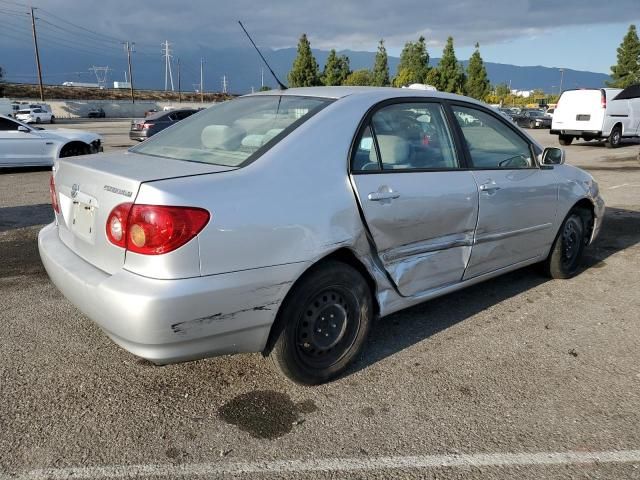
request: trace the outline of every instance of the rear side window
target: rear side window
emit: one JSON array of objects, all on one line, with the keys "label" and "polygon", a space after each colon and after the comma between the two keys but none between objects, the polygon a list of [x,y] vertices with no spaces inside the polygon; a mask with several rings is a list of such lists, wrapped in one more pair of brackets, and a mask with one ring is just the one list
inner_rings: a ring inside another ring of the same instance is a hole
[{"label": "rear side window", "polygon": [[358,149],[354,152],[353,171],[361,171],[377,169],[388,170],[434,170],[458,168],[458,162],[451,135],[440,104],[418,102],[393,104],[383,107],[373,114],[370,125],[364,129],[358,142]]},{"label": "rear side window", "polygon": [[480,110],[454,105],[452,107],[454,116],[461,128],[474,167],[478,168],[501,169],[513,169],[534,167],[530,145],[507,125],[495,117]]},{"label": "rear side window", "polygon": [[185,119],[171,128],[165,130],[131,150],[137,153],[153,155],[169,158],[228,166],[239,166],[252,159],[283,138],[295,128],[330,103],[331,99],[283,95],[266,95],[240,98],[216,105],[199,114]]}]

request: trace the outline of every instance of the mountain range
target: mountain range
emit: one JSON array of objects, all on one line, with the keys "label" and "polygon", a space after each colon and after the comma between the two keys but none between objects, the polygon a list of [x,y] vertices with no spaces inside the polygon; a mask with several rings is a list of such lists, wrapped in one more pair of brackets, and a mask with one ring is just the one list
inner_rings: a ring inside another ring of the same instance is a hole
[{"label": "mountain range", "polygon": [[[223,77],[225,77],[228,91],[234,93],[245,93],[260,88],[264,73],[264,84],[273,88],[276,84],[254,50],[250,48],[209,48],[180,56],[181,70],[181,89],[186,90],[198,89],[200,78],[200,59],[204,57],[204,91],[214,91],[223,89]],[[602,87],[609,78],[606,74],[565,69],[563,75],[559,68],[539,66],[522,66],[485,62],[491,84],[508,83],[512,89],[525,90],[541,89],[548,93],[558,93],[562,79],[563,88]],[[112,54],[102,57],[81,52],[71,55],[63,50],[42,48],[41,54],[44,82],[50,84],[60,84],[65,81],[96,82],[95,78],[87,69],[93,65],[109,65],[112,70],[109,75],[109,81],[124,80],[126,65],[126,56],[119,57]],[[133,54],[134,83],[137,88],[148,89],[164,88],[165,61],[160,55],[140,52]],[[27,45],[3,52],[0,64],[5,71],[5,80],[29,83],[35,83],[36,77],[32,51]],[[275,50],[265,49],[264,54],[279,78],[286,84],[288,72],[296,55],[295,47]],[[349,56],[351,69],[373,68],[375,52],[344,50],[337,53]],[[322,69],[329,51],[313,49],[314,56]],[[389,56],[389,66],[392,77],[396,70],[400,58]],[[177,90],[177,63],[174,57],[173,68],[174,85]],[[438,65],[439,58],[431,58],[430,65]],[[461,62],[466,66],[467,60]]]}]

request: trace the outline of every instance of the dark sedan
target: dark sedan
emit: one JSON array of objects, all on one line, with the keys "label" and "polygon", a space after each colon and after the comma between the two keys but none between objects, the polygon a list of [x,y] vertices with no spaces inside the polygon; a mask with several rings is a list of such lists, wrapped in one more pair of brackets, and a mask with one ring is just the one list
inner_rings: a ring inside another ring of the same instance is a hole
[{"label": "dark sedan", "polygon": [[131,126],[129,136],[133,140],[143,141],[151,136],[183,119],[188,117],[197,112],[197,109],[182,109],[178,110],[157,112],[150,115],[143,119],[135,119],[131,121]]},{"label": "dark sedan", "polygon": [[522,110],[520,114],[514,116],[513,119],[515,123],[519,126],[527,128],[551,128],[551,118],[546,116],[545,116],[544,112],[537,110]]}]

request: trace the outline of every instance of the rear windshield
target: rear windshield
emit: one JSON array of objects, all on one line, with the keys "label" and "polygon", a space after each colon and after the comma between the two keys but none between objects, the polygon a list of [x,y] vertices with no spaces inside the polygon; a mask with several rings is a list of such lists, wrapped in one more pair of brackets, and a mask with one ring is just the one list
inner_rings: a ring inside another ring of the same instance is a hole
[{"label": "rear windshield", "polygon": [[280,140],[315,113],[330,103],[331,99],[306,97],[269,95],[239,98],[213,106],[176,124],[130,150],[137,153],[189,161],[229,166],[240,166],[251,161]]},{"label": "rear windshield", "polygon": [[30,114],[31,112],[31,110],[20,110],[16,113],[21,114]]}]

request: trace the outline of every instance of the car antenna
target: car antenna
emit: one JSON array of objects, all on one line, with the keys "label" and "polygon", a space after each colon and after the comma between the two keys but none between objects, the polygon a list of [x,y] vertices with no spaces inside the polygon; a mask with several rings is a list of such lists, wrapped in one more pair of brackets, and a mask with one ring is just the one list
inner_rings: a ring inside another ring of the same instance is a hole
[{"label": "car antenna", "polygon": [[250,41],[260,56],[267,67],[279,86],[281,90],[286,90],[287,88],[278,78],[256,45],[247,31],[243,25],[241,21],[237,21]]}]

